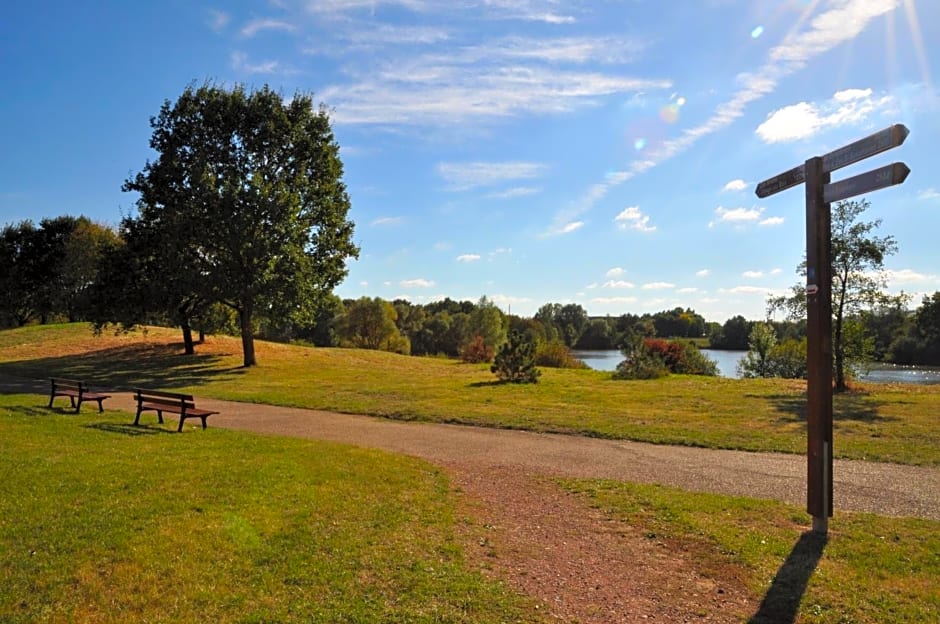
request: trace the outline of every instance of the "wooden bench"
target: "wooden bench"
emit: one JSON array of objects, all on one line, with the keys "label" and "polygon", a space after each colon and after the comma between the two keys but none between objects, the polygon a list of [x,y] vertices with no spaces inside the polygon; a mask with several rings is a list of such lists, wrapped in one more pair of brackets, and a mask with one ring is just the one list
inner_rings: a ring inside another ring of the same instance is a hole
[{"label": "wooden bench", "polygon": [[58,396],[68,397],[77,414],[80,410],[81,404],[86,401],[94,401],[98,403],[99,408],[99,412],[103,412],[103,401],[111,396],[110,395],[99,393],[89,391],[88,387],[82,382],[57,378],[51,378],[51,388],[50,399],[48,407],[52,409],[54,399]]},{"label": "wooden bench", "polygon": [[163,423],[163,411],[180,415],[178,432],[182,432],[184,422],[187,418],[196,417],[201,420],[202,428],[206,429],[206,418],[219,412],[195,407],[193,395],[151,390],[137,388],[134,394],[137,405],[137,410],[134,425],[138,425],[142,411],[157,411],[159,424]]}]

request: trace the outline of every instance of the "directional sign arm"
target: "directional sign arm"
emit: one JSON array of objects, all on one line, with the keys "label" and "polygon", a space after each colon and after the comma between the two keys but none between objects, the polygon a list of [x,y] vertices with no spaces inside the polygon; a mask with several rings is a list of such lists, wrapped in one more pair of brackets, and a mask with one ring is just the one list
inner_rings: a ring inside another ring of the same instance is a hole
[{"label": "directional sign arm", "polygon": [[909,134],[908,128],[902,124],[896,124],[829,153],[823,156],[823,172],[831,172],[860,161],[903,144]]},{"label": "directional sign arm", "polygon": [[833,183],[824,186],[824,201],[828,203],[834,202],[883,188],[903,183],[911,171],[903,162],[897,162]]},{"label": "directional sign arm", "polygon": [[756,189],[756,195],[760,198],[764,198],[800,184],[804,182],[805,177],[803,164],[791,169],[759,183]]}]

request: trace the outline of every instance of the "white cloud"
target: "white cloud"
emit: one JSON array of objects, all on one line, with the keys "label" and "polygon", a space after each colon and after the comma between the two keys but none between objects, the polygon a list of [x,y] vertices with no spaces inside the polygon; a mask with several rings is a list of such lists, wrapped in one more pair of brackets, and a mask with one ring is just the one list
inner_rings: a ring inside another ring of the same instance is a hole
[{"label": "white cloud", "polygon": [[481,256],[477,254],[463,254],[456,257],[457,262],[469,263],[481,260]]},{"label": "white cloud", "polygon": [[296,73],[296,71],[283,65],[278,61],[269,60],[257,63],[249,62],[248,55],[242,52],[236,51],[230,55],[232,68],[239,72],[250,74],[279,74],[288,75]]},{"label": "white cloud", "polygon": [[654,282],[643,284],[642,288],[646,290],[659,290],[675,288],[675,284],[670,283],[660,281],[662,282]]},{"label": "white cloud", "polygon": [[635,297],[599,297],[590,299],[590,303],[602,305],[605,304],[630,304],[637,303],[638,299]]},{"label": "white cloud", "polygon": [[780,217],[770,217],[760,221],[758,225],[766,227],[780,225],[784,223],[784,218]]},{"label": "white cloud", "polygon": [[567,234],[575,231],[579,229],[586,224],[582,221],[574,221],[561,226],[562,227],[553,233],[555,234]]},{"label": "white cloud", "polygon": [[634,288],[635,284],[627,281],[621,280],[609,280],[603,284],[603,288],[627,289]]},{"label": "white cloud", "polygon": [[685,294],[690,294],[699,292],[699,289],[695,287],[686,287],[678,289],[677,289],[676,293]]},{"label": "white cloud", "polygon": [[399,282],[399,286],[403,288],[430,288],[435,286],[435,282],[433,281],[421,278],[416,278],[418,279],[403,280]]},{"label": "white cloud", "polygon": [[512,305],[522,305],[533,302],[531,298],[526,297],[522,297],[500,294],[496,294],[488,297],[488,299],[500,307],[508,307]]},{"label": "white cloud", "polygon": [[606,277],[613,278],[619,277],[625,274],[626,271],[620,267],[615,267],[608,270],[605,275]]},{"label": "white cloud", "polygon": [[759,278],[764,276],[763,272],[758,270],[750,270],[745,272],[741,275],[746,278]]},{"label": "white cloud", "polygon": [[296,30],[296,25],[292,23],[279,20],[269,19],[257,19],[251,21],[242,28],[241,33],[244,37],[254,37],[258,32],[271,30],[291,32]]},{"label": "white cloud", "polygon": [[931,187],[920,192],[917,197],[921,200],[927,200],[927,201],[940,199],[940,192],[936,189]]},{"label": "white cloud", "polygon": [[769,274],[774,276],[780,274],[784,271],[783,270],[779,268],[775,268],[771,270]]},{"label": "white cloud", "polygon": [[503,191],[493,192],[486,195],[486,197],[496,199],[510,199],[532,195],[541,192],[541,188],[531,187],[514,187]]},{"label": "white cloud", "polygon": [[808,138],[828,128],[861,123],[873,114],[893,106],[895,100],[890,96],[872,97],[871,89],[851,89],[838,92],[829,100],[816,103],[802,102],[781,108],[769,114],[764,122],[757,127],[756,134],[766,143],[788,142]]},{"label": "white cloud", "polygon": [[620,229],[635,229],[644,232],[651,232],[656,230],[656,226],[649,226],[650,217],[642,212],[637,205],[626,208],[617,215],[614,219]]},{"label": "white cloud", "polygon": [[403,217],[379,217],[370,222],[370,225],[375,226],[385,226],[398,225],[403,222]]},{"label": "white cloud", "polygon": [[734,179],[736,180],[729,181],[723,188],[724,191],[730,191],[737,192],[745,190],[747,187],[747,183],[742,179]]},{"label": "white cloud", "polygon": [[699,277],[706,277],[710,275],[711,273],[710,269],[703,269],[696,272],[696,276]]},{"label": "white cloud", "polygon": [[738,286],[730,289],[719,289],[719,292],[723,293],[738,294],[759,294],[766,295],[772,291],[766,287],[748,286]]},{"label": "white cloud", "polygon": [[[720,206],[715,209],[718,223],[729,223],[737,225],[747,224],[751,224],[759,221],[764,210],[763,208],[746,208],[742,207],[734,208],[725,208]],[[709,227],[714,227],[715,221],[709,223]]]},{"label": "white cloud", "polygon": [[498,256],[512,253],[512,248],[498,248],[488,253],[488,256],[490,261],[494,260]]},{"label": "white cloud", "polygon": [[883,272],[884,277],[892,284],[907,283],[914,283],[935,282],[939,280],[938,276],[921,273],[911,269],[889,270]]},{"label": "white cloud", "polygon": [[486,186],[504,182],[508,180],[529,179],[541,176],[546,171],[546,166],[542,164],[529,162],[472,162],[468,163],[438,163],[437,170],[439,175],[449,182],[453,191],[463,191],[482,186]]}]

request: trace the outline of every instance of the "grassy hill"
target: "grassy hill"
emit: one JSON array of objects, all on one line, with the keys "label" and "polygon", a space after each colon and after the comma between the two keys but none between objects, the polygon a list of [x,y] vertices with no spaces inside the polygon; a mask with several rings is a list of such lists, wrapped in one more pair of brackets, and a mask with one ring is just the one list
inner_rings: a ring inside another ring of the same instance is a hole
[{"label": "grassy hill", "polygon": [[[538,385],[499,384],[486,365],[472,365],[446,359],[410,357],[377,351],[307,347],[258,341],[258,367],[242,368],[239,339],[213,335],[191,356],[183,355],[178,332],[157,327],[129,335],[93,335],[86,324],[31,327],[0,332],[0,373],[39,378],[54,376],[78,378],[103,388],[145,387],[184,390],[211,397],[372,415],[380,417],[555,432],[651,442],[756,451],[805,452],[805,382],[789,380],[747,380],[674,375],[657,381],[614,381],[607,372],[546,368]],[[940,412],[940,386],[867,384],[835,397],[835,450],[838,457],[940,466],[940,432],[934,415]]]}]

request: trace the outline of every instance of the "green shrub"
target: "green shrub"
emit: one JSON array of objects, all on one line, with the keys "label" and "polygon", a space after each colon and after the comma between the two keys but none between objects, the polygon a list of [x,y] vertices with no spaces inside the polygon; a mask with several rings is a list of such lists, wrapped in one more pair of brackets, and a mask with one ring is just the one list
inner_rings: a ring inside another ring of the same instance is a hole
[{"label": "green shrub", "polygon": [[589,367],[582,361],[572,356],[569,348],[560,341],[541,342],[537,347],[535,351],[535,365],[553,368],[562,368],[585,369]]},{"label": "green shrub", "polygon": [[541,372],[535,367],[535,345],[526,339],[522,333],[514,331],[509,334],[509,340],[501,346],[491,370],[500,380],[515,383],[537,383]]}]

